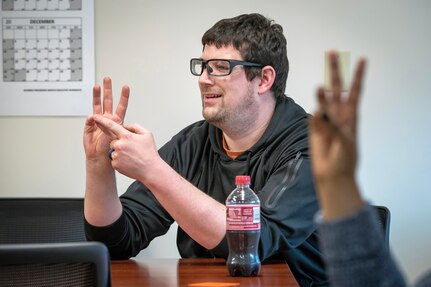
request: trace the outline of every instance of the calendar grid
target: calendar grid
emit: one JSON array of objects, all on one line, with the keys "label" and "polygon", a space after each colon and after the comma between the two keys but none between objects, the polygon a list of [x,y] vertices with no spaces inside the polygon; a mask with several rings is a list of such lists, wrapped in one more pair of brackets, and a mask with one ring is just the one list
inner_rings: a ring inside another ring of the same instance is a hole
[{"label": "calendar grid", "polygon": [[83,77],[82,72],[82,33],[81,18],[3,18],[3,82],[48,82],[65,81],[81,81]]},{"label": "calendar grid", "polygon": [[5,11],[57,11],[62,10],[60,11],[73,10],[82,10],[82,0],[2,0],[2,10]]}]

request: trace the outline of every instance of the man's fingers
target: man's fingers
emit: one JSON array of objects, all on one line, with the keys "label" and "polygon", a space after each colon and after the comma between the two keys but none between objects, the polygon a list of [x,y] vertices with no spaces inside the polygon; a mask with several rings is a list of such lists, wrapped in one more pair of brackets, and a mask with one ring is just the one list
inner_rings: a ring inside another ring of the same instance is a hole
[{"label": "man's fingers", "polygon": [[139,125],[138,124],[134,124],[132,125],[124,125],[124,128],[133,133],[137,134],[141,134],[141,135],[146,133],[150,133],[151,132],[145,129]]},{"label": "man's fingers", "polygon": [[331,51],[329,55],[330,64],[331,78],[331,87],[333,94],[334,99],[335,101],[339,101],[341,97],[342,83],[341,77],[340,74],[338,58],[338,53]]},{"label": "man's fingers", "polygon": [[129,132],[119,124],[112,120],[107,118],[100,115],[96,115],[95,114],[94,119],[99,128],[107,135],[112,139],[119,138],[123,137],[124,136]]},{"label": "man's fingers", "polygon": [[116,109],[116,113],[124,122],[125,115],[127,110],[129,97],[130,93],[130,88],[127,86],[123,86],[121,93],[121,95],[120,100]]},{"label": "man's fingers", "polygon": [[324,119],[324,113],[317,111],[314,115],[310,120],[310,144],[312,155],[312,159],[317,160],[321,160],[327,156],[328,149],[333,138],[334,133],[336,132],[335,127],[332,123]]},{"label": "man's fingers", "polygon": [[318,115],[320,118],[321,119],[328,122],[331,121],[331,116],[329,112],[330,112],[328,105],[328,101],[327,101],[325,89],[322,87],[320,87],[317,91],[316,96],[317,94],[318,106],[318,113],[316,113],[316,117]]},{"label": "man's fingers", "polygon": [[93,88],[93,113],[96,114],[100,114],[102,113],[101,98],[101,88],[99,85],[95,85]]},{"label": "man's fingers", "polygon": [[326,111],[327,104],[325,91],[323,87],[319,87],[316,93],[319,106],[319,110]]},{"label": "man's fingers", "polygon": [[110,78],[109,77],[105,77],[103,80],[103,112],[105,113],[112,114],[113,99],[112,96],[112,83]]},{"label": "man's fingers", "polygon": [[359,98],[361,93],[362,87],[363,76],[365,72],[366,60],[364,59],[360,59],[357,65],[354,76],[354,79],[351,86],[349,96],[347,101],[355,107],[358,105]]}]

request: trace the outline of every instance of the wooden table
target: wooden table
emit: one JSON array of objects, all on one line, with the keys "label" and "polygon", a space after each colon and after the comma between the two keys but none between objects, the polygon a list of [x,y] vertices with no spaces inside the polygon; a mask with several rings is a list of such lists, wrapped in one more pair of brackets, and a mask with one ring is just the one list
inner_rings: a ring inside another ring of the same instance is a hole
[{"label": "wooden table", "polygon": [[158,287],[169,286],[205,287],[250,286],[256,287],[261,286],[268,287],[277,286],[299,286],[293,276],[287,264],[283,262],[274,262],[262,264],[260,275],[256,277],[233,277],[229,276],[224,259],[149,259],[144,261],[124,260],[111,262],[112,286],[154,286]]}]

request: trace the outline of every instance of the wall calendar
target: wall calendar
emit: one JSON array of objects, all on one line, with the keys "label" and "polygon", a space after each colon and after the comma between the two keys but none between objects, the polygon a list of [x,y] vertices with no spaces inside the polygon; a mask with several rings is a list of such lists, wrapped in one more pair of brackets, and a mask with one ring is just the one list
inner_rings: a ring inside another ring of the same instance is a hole
[{"label": "wall calendar", "polygon": [[1,45],[2,55],[2,80],[0,88],[0,115],[29,115],[67,116],[84,115],[91,113],[92,87],[94,83],[95,69],[94,44],[94,0],[2,0],[1,9],[2,41]]}]

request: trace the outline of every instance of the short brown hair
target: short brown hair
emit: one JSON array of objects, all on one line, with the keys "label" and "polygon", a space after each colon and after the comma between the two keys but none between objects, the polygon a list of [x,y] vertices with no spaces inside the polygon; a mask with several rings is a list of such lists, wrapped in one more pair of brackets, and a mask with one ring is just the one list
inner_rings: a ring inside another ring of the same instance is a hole
[{"label": "short brown hair", "polygon": [[[287,55],[287,41],[283,34],[283,30],[282,26],[267,18],[257,13],[245,14],[236,17],[220,20],[203,35],[202,40],[203,46],[208,45],[214,45],[218,48],[225,46],[231,45],[238,50],[245,61],[257,63],[264,65],[270,65],[275,69],[276,73],[275,81],[271,89],[274,93],[276,99],[280,99],[284,96],[289,67]],[[261,73],[260,68],[250,67],[244,67],[248,80],[252,80]]]}]

